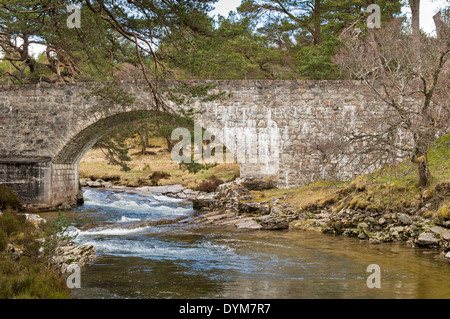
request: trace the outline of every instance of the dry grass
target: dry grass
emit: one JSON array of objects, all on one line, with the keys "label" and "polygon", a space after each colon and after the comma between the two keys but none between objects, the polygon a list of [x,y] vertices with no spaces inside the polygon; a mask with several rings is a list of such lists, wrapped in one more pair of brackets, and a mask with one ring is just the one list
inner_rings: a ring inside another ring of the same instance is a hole
[{"label": "dry grass", "polygon": [[343,184],[339,182],[323,181],[319,181],[300,188],[284,190],[282,189],[274,189],[262,191],[251,191],[257,201],[269,201],[275,198],[280,198],[279,204],[288,204],[297,209],[313,204],[336,193]]},{"label": "dry grass", "polygon": [[121,171],[120,167],[109,165],[105,159],[103,153],[99,150],[92,150],[88,152],[80,163],[79,168],[79,172],[80,178],[89,179],[97,179],[110,180],[118,184],[132,187],[143,186],[153,186],[149,176],[155,172],[164,172],[170,174],[170,177],[159,181],[160,186],[179,184],[189,188],[195,188],[204,180],[209,178],[213,175],[225,181],[229,180],[236,175],[239,175],[240,169],[238,164],[222,164],[207,171],[200,172],[196,174],[191,174],[186,171],[182,171],[177,163],[173,162],[163,139],[155,139],[150,140],[151,148],[148,149],[148,155],[141,155],[137,149],[130,150],[129,154],[132,160],[129,164],[131,171],[127,172]]}]

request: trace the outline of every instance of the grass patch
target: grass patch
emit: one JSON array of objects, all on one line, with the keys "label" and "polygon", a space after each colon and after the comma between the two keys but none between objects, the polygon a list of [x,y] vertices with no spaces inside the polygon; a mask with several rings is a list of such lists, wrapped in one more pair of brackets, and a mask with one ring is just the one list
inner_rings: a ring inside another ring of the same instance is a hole
[{"label": "grass patch", "polygon": [[[417,170],[417,165],[408,161],[403,162],[403,163],[380,170],[366,176],[366,180],[381,184],[386,183],[412,188],[417,191],[418,189],[417,185],[419,178]],[[447,135],[434,142],[430,147],[428,155],[429,169],[432,176],[429,187],[435,185],[440,182],[450,180],[450,135]]]},{"label": "grass patch", "polygon": [[34,263],[25,257],[18,260],[14,260],[9,256],[4,253],[0,255],[0,298],[5,299],[70,299],[69,293],[65,282],[59,274],[45,268],[45,265]]},{"label": "grass patch", "polygon": [[285,189],[274,189],[259,191],[251,191],[251,194],[254,195],[256,201],[261,202],[266,201],[270,201],[276,198],[280,199],[279,204],[288,204],[296,209],[300,209],[306,206],[312,205],[333,195],[343,184],[342,182],[322,181],[318,181],[316,182],[300,188],[283,190]]}]

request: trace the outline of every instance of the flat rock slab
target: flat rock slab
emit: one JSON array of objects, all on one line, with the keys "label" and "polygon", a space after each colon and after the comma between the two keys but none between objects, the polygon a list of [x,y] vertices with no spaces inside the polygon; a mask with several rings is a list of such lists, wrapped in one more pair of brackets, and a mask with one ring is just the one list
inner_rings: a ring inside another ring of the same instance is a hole
[{"label": "flat rock slab", "polygon": [[441,236],[445,240],[450,240],[450,230],[447,229],[442,227],[437,226],[430,228],[430,231]]},{"label": "flat rock slab", "polygon": [[66,246],[58,247],[56,251],[56,256],[53,257],[52,263],[56,269],[60,270],[62,273],[66,272],[70,265],[76,264],[80,267],[83,267],[86,263],[93,262],[96,258],[96,248],[92,245],[75,245],[71,246]]},{"label": "flat rock slab", "polygon": [[207,217],[207,221],[208,220],[215,222],[221,221],[227,219],[233,218],[236,215],[232,213],[222,213],[224,214],[220,214],[213,216]]},{"label": "flat rock slab", "polygon": [[168,186],[163,186],[147,187],[147,190],[151,192],[160,193],[175,193],[182,192],[185,188],[181,185],[172,185]]},{"label": "flat rock slab", "polygon": [[425,232],[420,234],[417,240],[417,243],[422,246],[429,246],[438,245],[439,243],[439,238],[436,237],[434,233],[429,232]]},{"label": "flat rock slab", "polygon": [[204,218],[207,218],[215,216],[224,214],[224,212],[220,211],[212,211],[214,212],[207,213],[201,216]]},{"label": "flat rock slab", "polygon": [[235,224],[237,228],[242,229],[250,229],[257,230],[262,228],[262,226],[254,220],[251,218],[243,218],[245,219],[241,219],[238,223]]}]

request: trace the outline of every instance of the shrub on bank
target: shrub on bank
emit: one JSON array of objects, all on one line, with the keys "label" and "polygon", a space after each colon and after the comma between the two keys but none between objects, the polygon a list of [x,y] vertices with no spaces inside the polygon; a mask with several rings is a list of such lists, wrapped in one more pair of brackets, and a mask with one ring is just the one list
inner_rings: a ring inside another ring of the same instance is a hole
[{"label": "shrub on bank", "polygon": [[201,182],[197,188],[195,189],[198,191],[204,192],[211,193],[216,191],[218,186],[224,184],[224,181],[215,176],[211,176],[211,177]]},{"label": "shrub on bank", "polygon": [[22,206],[20,198],[16,192],[11,189],[11,188],[6,186],[0,185],[0,209],[4,209],[8,208],[13,209],[20,209]]},{"label": "shrub on bank", "polygon": [[159,181],[163,179],[166,179],[172,176],[168,173],[160,171],[154,171],[149,177],[149,178],[151,182],[152,186],[159,186]]},{"label": "shrub on bank", "polygon": [[50,239],[55,237],[56,228],[52,225],[43,226],[38,228],[33,224],[27,220],[25,215],[10,211],[6,211],[1,214],[0,219],[0,298],[3,299],[61,299],[69,298],[69,291],[65,281],[61,275],[53,270],[49,267],[48,258],[53,252],[49,249],[42,251],[43,246],[41,242],[44,237],[47,243],[52,241]]},{"label": "shrub on bank", "polygon": [[69,295],[67,287],[65,282],[60,275],[53,271],[46,268],[44,264],[40,263],[36,263],[26,257],[22,257],[16,260],[6,253],[0,253],[0,298],[5,299],[68,299]]}]

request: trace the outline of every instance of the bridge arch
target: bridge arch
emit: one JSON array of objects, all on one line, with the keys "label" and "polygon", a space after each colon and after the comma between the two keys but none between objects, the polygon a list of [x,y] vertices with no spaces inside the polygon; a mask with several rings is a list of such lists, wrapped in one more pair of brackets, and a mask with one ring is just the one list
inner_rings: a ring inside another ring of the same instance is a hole
[{"label": "bridge arch", "polygon": [[[158,112],[146,110],[135,110],[133,111],[121,112],[98,119],[79,131],[73,133],[68,141],[64,142],[62,148],[54,157],[51,162],[51,167],[50,182],[48,187],[48,191],[46,202],[51,203],[51,207],[57,207],[62,204],[75,205],[80,196],[78,167],[80,162],[89,150],[103,137],[115,129],[141,122],[147,118],[158,115]],[[213,135],[215,144],[226,145]],[[200,126],[202,131],[209,129]],[[196,126],[200,124],[196,120]],[[230,152],[228,147],[226,151]],[[234,159],[234,152],[232,155]]]},{"label": "bridge arch", "polygon": [[53,160],[53,164],[61,164],[78,165],[81,160],[88,151],[102,138],[116,128],[126,125],[132,124],[132,123],[154,115],[154,111],[145,111],[137,110],[135,111],[130,111],[122,113],[118,113],[98,120],[78,132],[71,137],[69,141],[65,143],[60,151],[55,156]]}]

